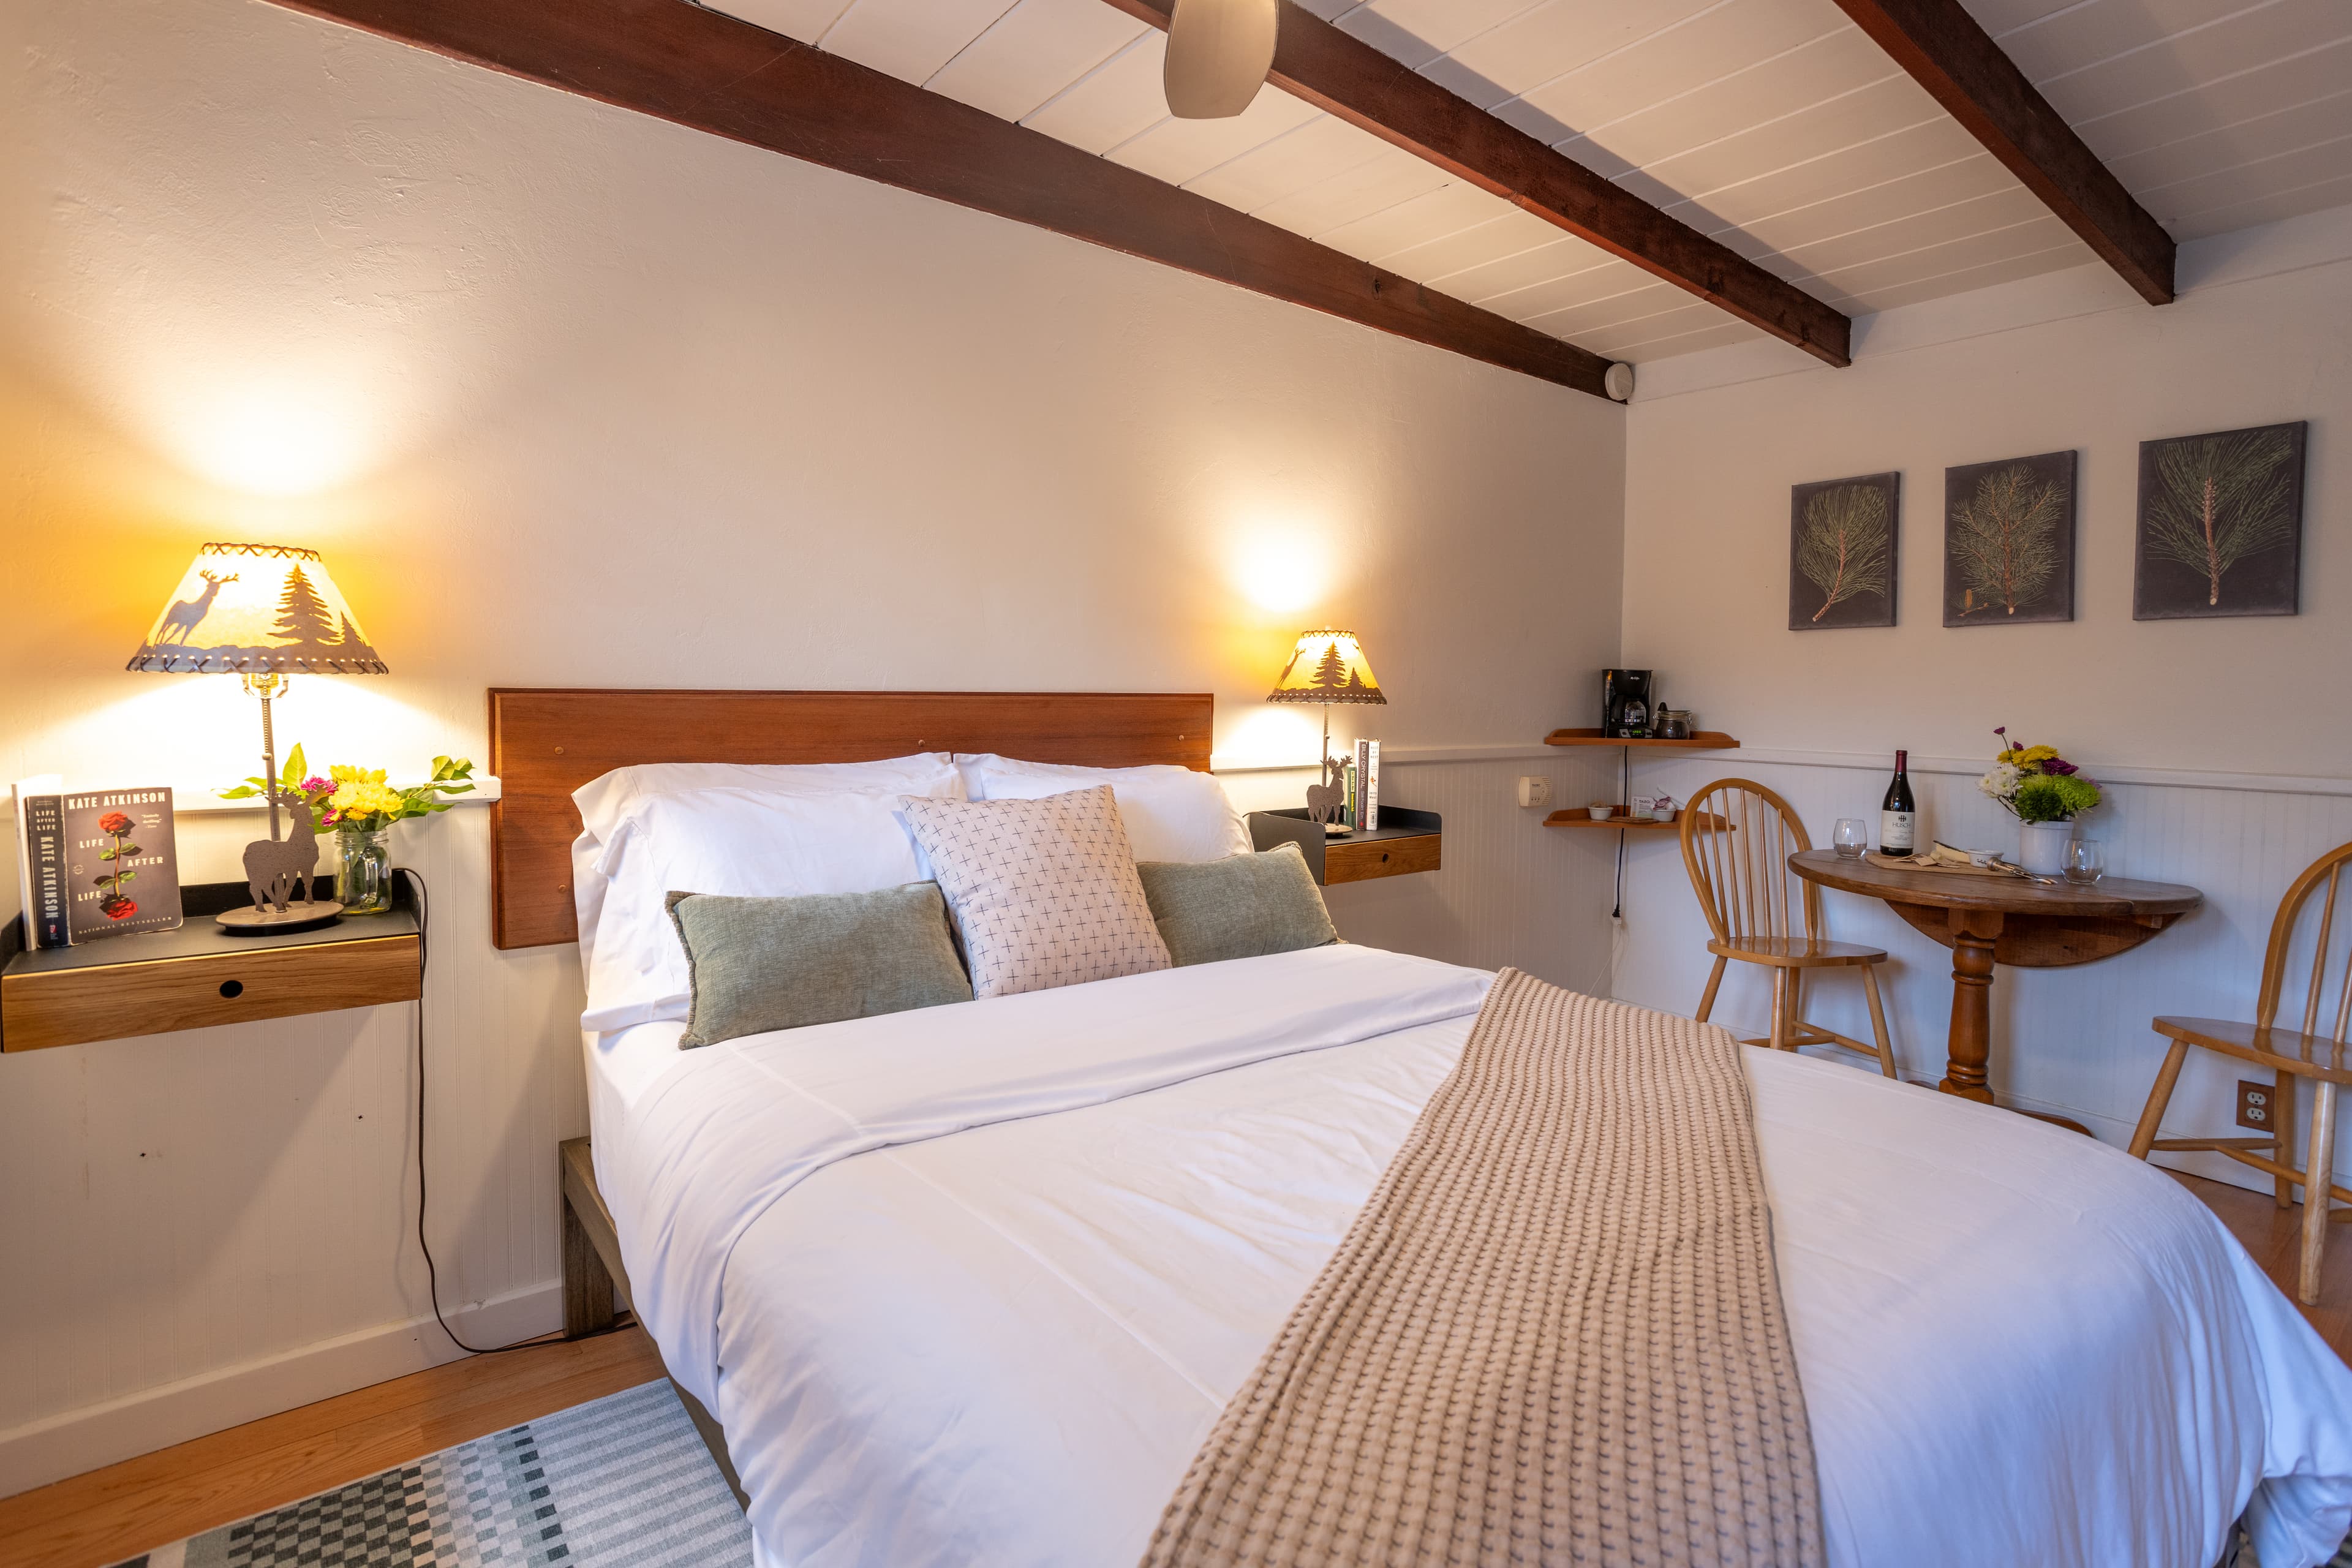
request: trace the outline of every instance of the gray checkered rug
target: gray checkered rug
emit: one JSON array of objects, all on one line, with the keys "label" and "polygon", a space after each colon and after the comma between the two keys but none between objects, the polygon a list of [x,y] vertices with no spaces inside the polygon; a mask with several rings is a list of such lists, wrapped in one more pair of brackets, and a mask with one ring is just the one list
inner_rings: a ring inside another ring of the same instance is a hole
[{"label": "gray checkered rug", "polygon": [[[515,1427],[130,1560],[116,1568],[747,1568],[752,1559],[749,1526],[668,1383],[656,1381]],[[2233,1568],[2256,1568],[2250,1549],[2225,1560]],[[2351,1541],[2327,1568],[2352,1568]]]},{"label": "gray checkered rug", "polygon": [[748,1568],[752,1555],[748,1524],[668,1383],[658,1381],[541,1418],[131,1559],[122,1568]]}]

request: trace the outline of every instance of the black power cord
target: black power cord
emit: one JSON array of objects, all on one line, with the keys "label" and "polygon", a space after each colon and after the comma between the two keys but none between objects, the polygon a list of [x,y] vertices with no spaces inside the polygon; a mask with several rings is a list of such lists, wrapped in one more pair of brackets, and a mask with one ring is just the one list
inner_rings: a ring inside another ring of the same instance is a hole
[{"label": "black power cord", "polygon": [[426,1097],[425,1010],[423,991],[429,961],[429,894],[424,877],[412,868],[396,868],[394,874],[408,879],[416,910],[419,943],[419,992],[417,1017],[417,1240],[428,1270],[428,1295],[436,1322],[453,1343],[471,1355],[500,1353],[544,1344],[546,1337],[541,1335],[501,1346],[482,1347],[467,1343],[447,1322],[438,1303],[437,1273],[425,1232],[427,1191],[425,1146]]}]

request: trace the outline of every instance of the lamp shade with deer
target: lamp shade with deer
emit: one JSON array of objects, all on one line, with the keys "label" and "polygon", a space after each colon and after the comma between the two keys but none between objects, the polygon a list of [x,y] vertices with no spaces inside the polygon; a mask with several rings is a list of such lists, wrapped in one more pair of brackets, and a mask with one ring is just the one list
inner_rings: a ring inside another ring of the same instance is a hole
[{"label": "lamp shade with deer", "polygon": [[285,693],[292,674],[389,674],[388,667],[367,639],[317,551],[300,547],[256,543],[205,542],[126,668],[131,671],[183,674],[236,674],[261,704],[271,836],[247,847],[246,860],[256,905],[215,917],[236,929],[277,929],[335,919],[341,906],[315,899],[316,827],[306,803],[281,798],[270,701]]},{"label": "lamp shade with deer", "polygon": [[135,671],[255,675],[306,673],[385,674],[388,668],[365,638],[318,552],[296,546],[210,542],[203,545],[127,668]]},{"label": "lamp shade with deer", "polygon": [[1344,773],[1344,765],[1329,756],[1329,704],[1385,704],[1385,700],[1355,632],[1329,627],[1303,631],[1267,701],[1277,703],[1316,703],[1323,706],[1323,752],[1321,764],[1327,778],[1308,792],[1310,816],[1333,828],[1331,804],[1339,776]]}]

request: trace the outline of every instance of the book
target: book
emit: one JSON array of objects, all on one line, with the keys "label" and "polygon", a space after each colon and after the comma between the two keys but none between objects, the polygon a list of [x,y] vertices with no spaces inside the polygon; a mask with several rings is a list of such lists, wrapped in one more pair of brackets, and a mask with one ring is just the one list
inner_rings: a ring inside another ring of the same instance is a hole
[{"label": "book", "polygon": [[25,925],[25,944],[29,949],[64,947],[68,938],[60,804],[63,790],[61,776],[48,773],[19,781],[14,788],[17,824],[20,903]]},{"label": "book", "polygon": [[1359,739],[1355,743],[1355,768],[1358,780],[1356,825],[1360,830],[1370,831],[1378,828],[1380,752],[1380,742],[1376,740]]},{"label": "book", "polygon": [[68,939],[73,944],[116,935],[175,929],[183,923],[174,839],[172,791],[166,787],[109,790],[63,795],[59,802],[65,858]]}]

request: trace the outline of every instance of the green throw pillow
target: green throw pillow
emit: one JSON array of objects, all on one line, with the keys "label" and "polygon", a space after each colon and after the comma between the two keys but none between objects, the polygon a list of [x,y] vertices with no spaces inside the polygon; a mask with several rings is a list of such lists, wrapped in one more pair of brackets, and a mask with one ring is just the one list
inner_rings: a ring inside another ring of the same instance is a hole
[{"label": "green throw pillow", "polygon": [[1265,853],[1241,854],[1205,863],[1139,863],[1138,868],[1151,912],[1175,966],[1277,953],[1334,943],[1339,939],[1298,845],[1286,842]]},{"label": "green throw pillow", "polygon": [[936,882],[924,882],[866,893],[762,898],[669,893],[668,909],[688,958],[692,991],[689,1026],[679,1045],[689,1048],[759,1033],[971,1000],[972,989],[953,945],[944,901]]}]

